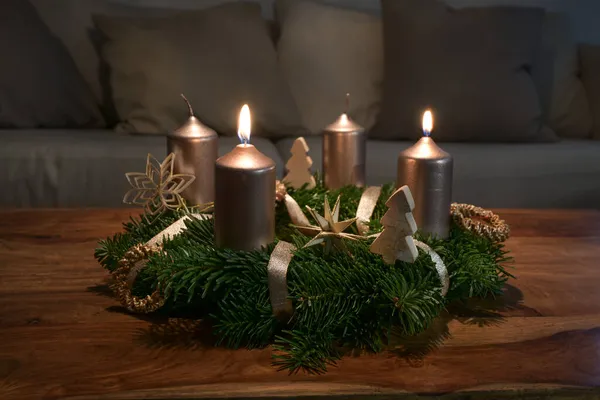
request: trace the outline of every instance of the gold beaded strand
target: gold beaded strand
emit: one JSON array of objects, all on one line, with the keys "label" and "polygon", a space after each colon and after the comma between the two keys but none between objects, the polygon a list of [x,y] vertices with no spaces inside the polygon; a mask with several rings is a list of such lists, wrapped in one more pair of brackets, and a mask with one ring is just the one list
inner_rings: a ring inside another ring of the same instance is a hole
[{"label": "gold beaded strand", "polygon": [[463,228],[480,236],[485,237],[494,242],[502,242],[508,239],[510,232],[510,228],[506,222],[497,215],[490,211],[470,204],[465,204],[453,203],[451,206],[451,215],[455,222],[462,226]]},{"label": "gold beaded strand", "polygon": [[119,266],[112,274],[113,282],[111,287],[120,302],[129,310],[133,312],[144,313],[149,313],[155,311],[164,305],[165,299],[158,287],[153,293],[142,298],[133,295],[131,290],[136,276],[145,265],[144,261],[147,261],[149,256],[162,251],[162,246],[149,246],[145,244],[138,244],[129,249],[119,262]]}]

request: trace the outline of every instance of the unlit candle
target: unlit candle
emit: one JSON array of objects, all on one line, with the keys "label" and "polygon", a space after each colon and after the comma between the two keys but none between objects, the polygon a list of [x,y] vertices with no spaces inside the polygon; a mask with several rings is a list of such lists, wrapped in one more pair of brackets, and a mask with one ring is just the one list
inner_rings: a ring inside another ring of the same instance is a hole
[{"label": "unlit candle", "polygon": [[175,161],[173,169],[173,174],[189,174],[194,175],[196,179],[184,190],[182,194],[188,205],[200,205],[214,201],[214,189],[215,161],[218,156],[218,136],[215,131],[204,125],[195,117],[191,106],[187,99],[182,95],[188,106],[189,118],[182,126],[167,135],[167,153],[175,153]]},{"label": "unlit candle", "polygon": [[364,186],[365,182],[366,146],[366,136],[364,128],[353,121],[345,112],[335,121],[324,129],[322,139],[323,175],[324,185],[329,189],[337,189],[347,185]]}]

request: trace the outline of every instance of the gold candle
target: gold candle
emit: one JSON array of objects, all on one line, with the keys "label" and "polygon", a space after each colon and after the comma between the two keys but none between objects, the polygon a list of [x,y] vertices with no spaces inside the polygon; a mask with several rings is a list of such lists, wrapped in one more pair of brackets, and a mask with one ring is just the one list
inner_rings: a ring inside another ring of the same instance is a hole
[{"label": "gold candle", "polygon": [[398,160],[397,181],[397,188],[406,185],[410,188],[415,202],[413,214],[419,230],[424,233],[433,235],[439,238],[447,238],[449,234],[450,211],[453,171],[453,160],[451,155],[440,148],[430,136],[433,126],[433,118],[430,110],[424,112],[423,121],[423,128],[424,136],[416,144],[400,153]]},{"label": "gold candle", "polygon": [[342,114],[338,119],[324,129],[322,139],[322,145],[323,173],[324,185],[329,189],[337,189],[347,185],[365,186],[366,144],[366,136],[364,128],[359,125],[350,119],[346,112]]},{"label": "gold candle", "polygon": [[248,106],[244,105],[240,113],[238,129],[238,135],[242,143],[238,145],[229,153],[217,159],[215,173],[215,200],[214,223],[216,246],[248,251],[260,248],[273,242],[275,235],[275,190],[276,174],[274,161],[259,151],[249,142],[251,129],[251,118]]},{"label": "gold candle", "polygon": [[177,174],[190,174],[196,177],[190,186],[183,191],[182,195],[189,205],[199,205],[214,201],[214,179],[215,161],[218,156],[218,136],[216,132],[203,124],[195,117],[192,107],[186,97],[181,95],[188,107],[189,117],[182,126],[167,135],[167,152],[175,154],[173,173]]}]

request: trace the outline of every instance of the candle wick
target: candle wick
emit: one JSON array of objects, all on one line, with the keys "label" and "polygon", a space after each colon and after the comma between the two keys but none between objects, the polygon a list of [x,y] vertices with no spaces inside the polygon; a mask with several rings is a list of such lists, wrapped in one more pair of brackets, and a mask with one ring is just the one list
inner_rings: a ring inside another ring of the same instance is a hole
[{"label": "candle wick", "polygon": [[345,113],[347,114],[349,113],[350,101],[350,94],[348,93],[346,93],[345,102]]},{"label": "candle wick", "polygon": [[186,103],[188,107],[189,112],[189,116],[192,117],[194,116],[194,113],[191,105],[189,101],[185,95],[184,94],[180,94],[180,95]]}]

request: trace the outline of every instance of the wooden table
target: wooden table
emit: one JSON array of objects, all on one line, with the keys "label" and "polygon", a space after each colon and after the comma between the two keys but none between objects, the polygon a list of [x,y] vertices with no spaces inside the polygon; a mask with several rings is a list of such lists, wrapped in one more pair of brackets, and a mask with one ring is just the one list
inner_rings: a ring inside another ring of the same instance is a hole
[{"label": "wooden table", "polygon": [[[470,309],[454,310],[431,329],[448,335],[442,346],[421,357],[400,355],[391,352],[345,358],[324,376],[293,375],[277,371],[270,366],[270,350],[231,350],[203,345],[182,334],[169,336],[168,322],[153,317],[128,315],[110,296],[105,284],[107,275],[94,260],[93,253],[97,240],[118,231],[130,210],[24,210],[0,212],[0,399],[146,399],[272,396],[276,397],[336,395],[340,398],[411,398],[415,393],[427,395],[444,394],[449,398],[502,398],[511,396],[539,398],[549,394],[559,399],[600,396],[600,211],[498,211],[513,227],[513,236],[507,243],[515,258],[517,280],[511,281],[503,298],[469,305]],[[496,314],[482,313],[481,308],[497,310]]]}]

